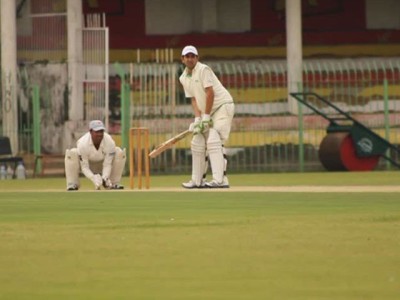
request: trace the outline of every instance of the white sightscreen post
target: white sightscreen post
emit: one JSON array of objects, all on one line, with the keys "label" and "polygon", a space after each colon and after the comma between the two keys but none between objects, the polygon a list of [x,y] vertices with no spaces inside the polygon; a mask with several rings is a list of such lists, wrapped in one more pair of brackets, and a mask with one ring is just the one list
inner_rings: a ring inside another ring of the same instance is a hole
[{"label": "white sightscreen post", "polygon": [[109,130],[109,31],[107,27],[106,26],[105,20],[105,16],[103,13],[103,22],[105,38],[105,89],[105,125],[108,132]]},{"label": "white sightscreen post", "polygon": [[2,123],[3,130],[2,134],[9,137],[14,156],[18,150],[18,138],[17,87],[17,50],[16,27],[16,0],[1,0],[1,4],[0,8],[1,12],[1,43],[2,91],[2,114],[3,118]]},{"label": "white sightscreen post", "polygon": [[[302,86],[302,33],[301,10],[301,0],[286,0],[286,25],[287,47],[287,51],[288,93],[295,92],[301,92],[300,90]],[[297,101],[288,94],[288,107],[290,112],[296,114],[298,110]]]},{"label": "white sightscreen post", "polygon": [[83,120],[84,116],[83,82],[82,65],[82,32],[83,24],[82,5],[81,0],[67,0],[67,16],[68,38],[68,68],[69,104],[69,120],[76,121]]}]

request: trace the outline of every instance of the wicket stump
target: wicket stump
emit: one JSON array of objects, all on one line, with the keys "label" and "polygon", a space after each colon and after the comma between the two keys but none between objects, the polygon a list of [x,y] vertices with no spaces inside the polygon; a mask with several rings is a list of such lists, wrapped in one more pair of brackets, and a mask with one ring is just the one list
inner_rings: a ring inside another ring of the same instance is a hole
[{"label": "wicket stump", "polygon": [[150,187],[150,170],[149,147],[149,129],[144,127],[138,127],[136,128],[130,128],[129,133],[130,171],[130,188],[134,190],[135,164],[135,152],[136,154],[136,173],[138,180],[138,188],[142,190],[142,180],[143,162],[144,164],[145,186],[148,190]]}]

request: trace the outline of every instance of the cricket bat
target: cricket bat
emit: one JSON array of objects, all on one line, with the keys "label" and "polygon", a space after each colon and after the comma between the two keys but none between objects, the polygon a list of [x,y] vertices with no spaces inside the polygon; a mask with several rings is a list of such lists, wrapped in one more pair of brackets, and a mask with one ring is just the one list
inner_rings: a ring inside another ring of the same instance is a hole
[{"label": "cricket bat", "polygon": [[154,158],[156,157],[166,150],[170,148],[179,141],[183,139],[187,136],[192,133],[191,131],[187,130],[184,131],[180,133],[168,140],[159,145],[153,150],[150,152],[149,157]]}]

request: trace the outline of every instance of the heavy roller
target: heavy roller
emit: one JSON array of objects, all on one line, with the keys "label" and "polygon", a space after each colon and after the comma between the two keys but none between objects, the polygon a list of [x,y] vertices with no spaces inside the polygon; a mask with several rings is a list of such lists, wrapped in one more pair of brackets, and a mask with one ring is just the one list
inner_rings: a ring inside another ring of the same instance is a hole
[{"label": "heavy roller", "polygon": [[[330,122],[327,128],[327,134],[320,143],[319,152],[319,158],[323,166],[330,171],[371,171],[376,167],[381,157],[387,160],[400,169],[400,164],[387,155],[387,150],[391,149],[399,154],[399,149],[388,141],[384,139],[335,105],[317,94],[312,92],[290,93],[291,96]],[[328,108],[330,111],[334,111],[334,117],[323,111],[322,107]]]}]

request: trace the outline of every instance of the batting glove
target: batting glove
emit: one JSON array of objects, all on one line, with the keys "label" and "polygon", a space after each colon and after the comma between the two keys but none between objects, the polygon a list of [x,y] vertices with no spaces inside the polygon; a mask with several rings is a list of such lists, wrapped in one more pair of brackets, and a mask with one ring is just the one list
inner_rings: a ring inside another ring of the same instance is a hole
[{"label": "batting glove", "polygon": [[95,186],[95,189],[98,190],[99,190],[103,182],[103,180],[100,174],[96,174],[94,175],[92,180]]},{"label": "batting glove", "polygon": [[195,128],[198,127],[201,122],[201,117],[195,117],[194,122],[191,123],[189,127],[189,131],[192,132],[194,132]]},{"label": "batting glove", "polygon": [[199,125],[200,126],[195,127],[194,130],[194,134],[202,133],[206,133],[212,125],[212,121],[210,115],[206,114],[204,114]]}]

